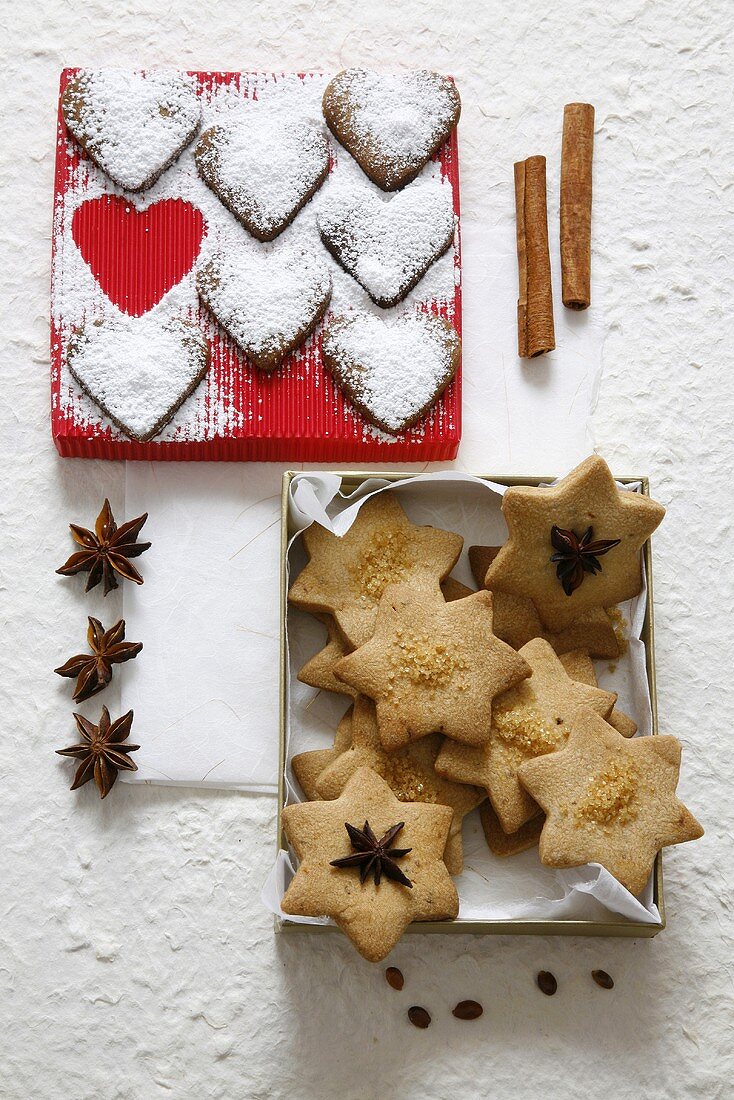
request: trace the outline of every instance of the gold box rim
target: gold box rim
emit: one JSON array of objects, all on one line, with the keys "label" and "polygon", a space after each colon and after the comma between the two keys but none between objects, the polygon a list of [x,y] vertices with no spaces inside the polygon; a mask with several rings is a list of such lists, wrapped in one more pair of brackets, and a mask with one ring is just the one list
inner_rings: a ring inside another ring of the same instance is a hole
[{"label": "gold box rim", "polygon": [[[652,938],[666,928],[663,881],[662,852],[658,852],[654,865],[653,898],[661,917],[659,925],[635,921],[553,920],[461,920],[415,922],[406,928],[406,933],[517,935],[548,935],[635,938]],[[287,593],[287,554],[289,538],[289,488],[295,475],[310,472],[287,470],[283,473],[281,500],[280,581],[280,677],[278,802],[276,851],[286,849],[281,818],[285,794],[287,681],[288,677],[286,637]],[[654,647],[654,608],[651,540],[647,539],[643,549],[647,587],[646,606],[641,638],[645,645],[646,663],[652,718],[652,735],[659,734]],[[341,477],[340,491],[352,492],[368,479],[380,479],[394,483],[416,477],[419,473],[403,472],[318,470]],[[478,479],[506,486],[521,485],[539,486],[556,480],[556,475],[536,476],[475,474]],[[340,930],[334,925],[305,924],[275,917],[277,931],[331,932]],[[644,475],[613,475],[620,484],[640,484],[642,494],[649,496],[649,478]]]}]

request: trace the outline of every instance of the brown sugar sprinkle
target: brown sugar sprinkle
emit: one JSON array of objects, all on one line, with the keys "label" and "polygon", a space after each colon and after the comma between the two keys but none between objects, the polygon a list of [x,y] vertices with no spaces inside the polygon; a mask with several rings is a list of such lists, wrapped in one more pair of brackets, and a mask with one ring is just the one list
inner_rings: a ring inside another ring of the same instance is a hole
[{"label": "brown sugar sprinkle", "polygon": [[596,969],[591,971],[592,977],[596,984],[605,989],[612,989],[614,986],[614,982],[610,975],[605,970]]},{"label": "brown sugar sprinkle", "polygon": [[373,603],[378,603],[387,585],[401,580],[415,565],[415,560],[407,534],[401,530],[396,532],[376,532],[350,571],[359,586],[362,598]]},{"label": "brown sugar sprinkle", "polygon": [[405,802],[437,803],[439,792],[438,784],[432,781],[424,772],[418,773],[411,765],[406,756],[399,751],[391,758],[381,762],[376,768],[381,776],[388,784],[398,799]]},{"label": "brown sugar sprinkle", "polygon": [[458,1019],[463,1020],[473,1020],[479,1018],[483,1013],[483,1007],[479,1002],[472,1000],[463,1000],[458,1003],[453,1010],[452,1014]]},{"label": "brown sugar sprinkle", "polygon": [[404,986],[404,977],[399,968],[393,967],[388,967],[385,971],[386,982],[394,989],[398,991],[402,990]]},{"label": "brown sugar sprinkle", "polygon": [[525,755],[540,756],[556,750],[566,738],[565,733],[557,728],[557,724],[550,725],[536,709],[526,706],[519,706],[514,700],[493,707],[492,719],[493,731],[505,742]]},{"label": "brown sugar sprinkle", "polygon": [[431,1017],[427,1010],[420,1006],[411,1006],[408,1010],[408,1017],[411,1023],[418,1028],[425,1029],[431,1024]]},{"label": "brown sugar sprinkle", "polygon": [[456,673],[467,669],[467,663],[450,643],[437,640],[427,632],[419,633],[401,628],[396,631],[396,640],[392,646],[391,659],[392,668],[403,677],[407,677],[413,684],[438,687],[447,684]]},{"label": "brown sugar sprinkle", "polygon": [[613,759],[588,784],[586,794],[576,808],[575,813],[577,820],[604,826],[615,824],[627,824],[638,815],[635,803],[640,775],[632,760]]},{"label": "brown sugar sprinkle", "polygon": [[557,990],[557,981],[554,975],[550,972],[544,971],[540,971],[537,976],[536,981],[538,986],[543,993],[548,996],[554,995]]}]

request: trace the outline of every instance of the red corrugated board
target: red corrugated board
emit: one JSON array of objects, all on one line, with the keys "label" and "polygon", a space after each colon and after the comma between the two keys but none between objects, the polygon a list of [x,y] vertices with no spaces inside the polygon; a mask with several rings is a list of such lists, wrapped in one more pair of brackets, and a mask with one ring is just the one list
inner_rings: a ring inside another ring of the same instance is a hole
[{"label": "red corrugated board", "polygon": [[[223,434],[213,426],[201,425],[200,438],[177,438],[140,443],[127,439],[114,429],[80,416],[78,404],[67,401],[62,376],[63,342],[52,320],[51,333],[52,434],[57,449],[62,456],[114,459],[330,462],[422,462],[455,458],[461,435],[461,370],[423,423],[391,443],[364,432],[364,422],[323,369],[319,331],[276,372],[268,376],[252,368],[220,330],[213,337],[206,404],[215,396],[231,404],[234,424]],[[73,236],[103,289],[125,312],[137,317],[149,309],[190,267],[204,228],[201,214],[181,200],[168,200],[130,218],[132,205],[110,184],[110,195],[86,203],[74,213]],[[57,214],[85,155],[68,135],[59,108],[54,208]],[[443,176],[452,186],[455,212],[459,215],[459,174],[456,130],[437,156]],[[450,320],[461,335],[461,288],[459,279],[450,307],[426,306]],[[239,84],[241,74],[194,72],[202,88],[225,83]],[[60,95],[78,69],[66,69],[61,76]],[[56,264],[58,217],[54,217],[53,259]],[[133,254],[138,257],[132,265],[123,260]],[[460,267],[460,249],[457,245],[456,266]],[[157,238],[159,248],[150,247]]]}]

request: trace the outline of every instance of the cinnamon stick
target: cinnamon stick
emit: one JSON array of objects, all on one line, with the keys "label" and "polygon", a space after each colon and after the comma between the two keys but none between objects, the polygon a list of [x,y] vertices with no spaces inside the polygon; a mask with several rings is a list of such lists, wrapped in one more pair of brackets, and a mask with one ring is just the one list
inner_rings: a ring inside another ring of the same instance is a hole
[{"label": "cinnamon stick", "polygon": [[546,161],[544,156],[534,156],[514,164],[517,245],[519,276],[518,319],[518,355],[523,358],[531,358],[555,349],[550,259],[548,241],[546,191]]},{"label": "cinnamon stick", "polygon": [[592,169],[594,134],[594,107],[587,103],[572,103],[565,105],[562,148],[560,203],[560,244],[562,275],[562,297],[564,306],[576,310],[584,310],[590,306],[592,181]]}]

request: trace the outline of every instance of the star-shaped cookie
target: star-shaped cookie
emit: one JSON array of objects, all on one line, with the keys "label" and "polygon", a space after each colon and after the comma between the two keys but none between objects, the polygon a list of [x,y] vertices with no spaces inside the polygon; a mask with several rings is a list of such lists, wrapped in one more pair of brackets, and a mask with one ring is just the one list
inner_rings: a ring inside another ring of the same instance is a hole
[{"label": "star-shaped cookie", "polygon": [[[336,678],[333,671],[335,663],[352,650],[344,638],[331,615],[315,614],[315,617],[324,623],[327,629],[327,644],[307,662],[302,667],[298,674],[299,681],[315,688],[332,692],[347,694],[354,697],[358,694],[355,690]],[[473,590],[451,576],[441,583],[441,590],[447,602],[470,595]]]},{"label": "star-shaped cookie", "polygon": [[447,868],[452,875],[459,875],[463,868],[462,822],[465,815],[485,800],[486,792],[476,787],[452,782],[437,775],[434,765],[443,739],[436,733],[392,753],[387,753],[381,744],[373,702],[363,696],[358,696],[354,708],[351,731],[351,745],[327,765],[316,781],[317,796],[327,800],[338,797],[351,777],[359,767],[370,767],[382,777],[401,801],[424,802],[449,806],[454,811],[444,856]]},{"label": "star-shaped cookie", "polygon": [[[553,633],[545,629],[531,599],[505,592],[494,591],[494,631],[499,638],[518,650],[529,641],[537,637],[545,638],[558,654],[581,649],[598,658],[617,658],[620,653],[620,647],[613,623],[607,611],[599,607],[581,613],[562,631]],[[469,562],[478,587],[484,587],[486,575],[490,565],[498,555],[501,547],[483,546],[471,546],[468,550]]]},{"label": "star-shaped cookie", "polygon": [[552,867],[571,867],[593,862],[600,863],[634,895],[638,895],[647,883],[657,853],[662,847],[699,838],[704,830],[675,794],[679,776],[681,746],[676,738],[669,736],[649,736],[626,740],[592,712],[580,710],[568,718],[572,731],[563,750],[526,762],[518,769],[523,785],[547,814],[539,846],[541,862]]},{"label": "star-shaped cookie", "polygon": [[488,847],[493,854],[503,858],[518,854],[538,845],[544,821],[544,816],[541,812],[513,833],[505,833],[491,803],[488,799],[480,806],[480,820]]},{"label": "star-shaped cookie", "polygon": [[564,744],[570,730],[568,715],[581,705],[589,707],[604,719],[611,713],[616,695],[572,681],[549,644],[541,639],[534,639],[519,652],[531,669],[531,675],[495,701],[488,744],[475,748],[446,741],[436,762],[436,771],[457,782],[471,782],[486,789],[502,827],[506,833],[513,833],[538,813],[538,807],[518,780],[518,769],[524,761],[538,755],[554,752]]},{"label": "star-shaped cookie", "polygon": [[330,748],[311,750],[293,756],[291,760],[292,771],[301,789],[309,801],[317,800],[322,797],[317,791],[317,781],[324,770],[336,759],[350,747],[352,735],[352,723],[353,707],[350,707],[339,723],[335,734],[333,746]]},{"label": "star-shaped cookie", "polygon": [[375,701],[381,741],[388,753],[435,731],[472,746],[482,744],[489,738],[493,698],[531,674],[528,664],[513,650],[492,633],[492,595],[485,590],[446,604],[437,581],[426,575],[386,589],[379,606],[373,638],[336,664],[335,675]]},{"label": "star-shaped cookie", "polygon": [[332,614],[349,647],[359,647],[372,636],[380,598],[387,585],[419,573],[428,573],[440,581],[446,578],[460,556],[464,540],[459,535],[436,528],[415,525],[409,520],[394,494],[383,492],[371,498],[363,505],[350,529],[341,538],[315,523],[303,532],[303,541],[310,559],[290,588],[289,599],[294,605],[309,611]]},{"label": "star-shaped cookie", "polygon": [[[531,598],[546,628],[557,633],[570,625],[579,614],[594,608],[606,608],[636,596],[642,588],[641,548],[664,517],[665,508],[642,494],[618,489],[605,460],[593,454],[553,487],[515,486],[506,491],[501,508],[509,529],[509,538],[487,570],[485,582],[488,589]],[[561,553],[552,538],[554,530],[573,535],[580,548],[561,560],[551,561]],[[568,595],[556,569],[565,570],[578,563],[579,585]],[[595,544],[615,543],[609,548],[596,551],[597,557],[584,551],[583,541],[587,534],[590,552]]]},{"label": "star-shaped cookie", "polygon": [[[594,687],[599,687],[593,663],[588,653],[578,650],[559,654],[560,662],[572,680]],[[623,736],[632,737],[637,731],[637,725],[631,717],[621,711],[615,706],[606,721]]]},{"label": "star-shaped cookie", "polygon": [[[369,961],[379,962],[391,951],[411,921],[450,919],[458,916],[458,895],[442,858],[452,818],[450,807],[399,801],[382,778],[368,768],[359,768],[351,778],[339,798],[331,801],[301,803],[284,808],[282,818],[285,832],[301,864],[282,901],[283,911],[294,915],[331,916],[353,942],[358,951]],[[393,843],[407,853],[395,861],[411,884],[410,888],[385,876],[377,886],[370,875],[361,883],[358,868],[334,867],[331,862],[355,854],[345,823],[362,830],[366,821],[378,839],[400,822],[404,824]]]}]

